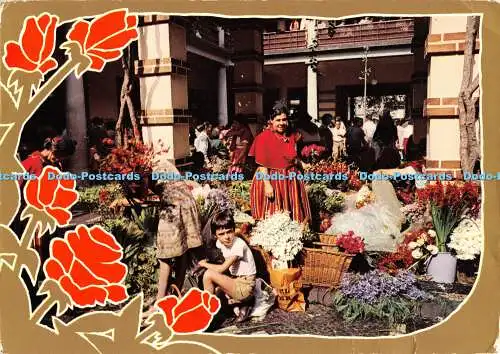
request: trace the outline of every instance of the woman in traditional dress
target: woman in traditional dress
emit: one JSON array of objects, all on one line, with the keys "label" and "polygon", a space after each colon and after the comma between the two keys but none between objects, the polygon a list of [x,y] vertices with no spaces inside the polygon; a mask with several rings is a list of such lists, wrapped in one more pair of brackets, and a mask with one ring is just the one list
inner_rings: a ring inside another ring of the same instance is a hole
[{"label": "woman in traditional dress", "polygon": [[233,123],[230,131],[224,136],[229,139],[229,148],[231,160],[231,165],[227,173],[243,173],[246,161],[250,147],[253,141],[253,135],[247,124],[246,124],[242,115],[236,115],[233,120]]},{"label": "woman in traditional dress", "polygon": [[[159,180],[153,189],[160,197],[160,211],[158,227],[156,238],[157,258],[160,265],[158,284],[157,301],[166,296],[169,284],[172,267],[175,272],[175,285],[182,290],[188,265],[187,251],[202,246],[201,227],[196,202],[187,183],[182,180]],[[164,173],[180,174],[174,165],[165,160],[157,168],[157,172]],[[145,317],[157,310],[153,305],[145,315]]]},{"label": "woman in traditional dress", "polygon": [[275,174],[279,176],[288,176],[292,172],[300,173],[299,166],[302,162],[298,159],[297,148],[298,135],[288,133],[288,109],[283,103],[279,102],[274,105],[269,122],[269,129],[264,130],[256,137],[248,155],[254,157],[256,162],[259,166],[253,179],[251,187],[251,201],[252,215],[255,220],[260,220],[278,211],[289,211],[291,219],[301,222],[311,220],[310,206],[303,181],[296,178],[284,178],[270,180],[263,176],[271,176]]}]

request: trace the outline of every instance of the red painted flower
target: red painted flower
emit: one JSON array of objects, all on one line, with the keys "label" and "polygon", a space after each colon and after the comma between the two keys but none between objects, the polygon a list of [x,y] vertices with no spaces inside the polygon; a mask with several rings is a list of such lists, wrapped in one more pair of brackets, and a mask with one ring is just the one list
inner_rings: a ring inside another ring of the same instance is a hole
[{"label": "red painted flower", "polygon": [[208,292],[196,288],[192,288],[180,299],[174,296],[168,296],[159,301],[157,305],[164,313],[167,326],[177,333],[184,334],[203,331],[207,329],[213,318],[220,308],[220,302],[218,298]]},{"label": "red painted flower", "polygon": [[20,69],[27,72],[34,72],[38,71],[43,74],[57,67],[57,62],[51,57],[54,51],[56,35],[56,27],[59,20],[57,16],[53,16],[47,13],[43,13],[37,17],[33,16],[26,17],[18,42],[10,41],[6,43],[3,58],[5,66],[11,69]]},{"label": "red painted flower", "polygon": [[76,186],[75,180],[60,180],[56,177],[62,175],[61,171],[55,167],[51,166],[46,166],[43,170],[40,176],[36,179],[27,181],[25,190],[24,190],[26,202],[31,206],[39,210],[43,210],[53,218],[59,226],[64,226],[68,224],[72,217],[70,209],[78,200],[78,194],[75,190]]},{"label": "red painted flower", "polygon": [[50,257],[44,265],[44,271],[48,278],[55,280],[77,306],[82,307],[93,306],[97,304],[104,305],[107,301],[116,304],[126,300],[128,296],[125,287],[122,283],[126,277],[127,271],[126,265],[120,263],[123,253],[122,247],[117,243],[114,237],[99,226],[87,227],[83,225],[79,225],[76,230],[67,232],[64,239],[54,239],[50,246]]},{"label": "red painted flower", "polygon": [[137,26],[138,20],[136,15],[127,15],[127,10],[122,9],[111,11],[95,18],[90,22],[82,20],[76,22],[67,34],[67,39],[78,43],[84,55],[88,56],[92,63],[89,70],[100,72],[103,68],[106,62],[115,60],[120,58],[122,54],[122,50],[129,45],[131,41],[137,39],[138,35]]}]

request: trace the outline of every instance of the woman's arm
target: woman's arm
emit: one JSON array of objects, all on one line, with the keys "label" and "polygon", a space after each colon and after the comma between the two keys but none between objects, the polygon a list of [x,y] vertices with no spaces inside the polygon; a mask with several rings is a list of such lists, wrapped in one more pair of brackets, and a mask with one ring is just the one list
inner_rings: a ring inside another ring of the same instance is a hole
[{"label": "woman's arm", "polygon": [[224,263],[219,265],[215,264],[208,263],[205,259],[199,262],[199,266],[209,269],[218,273],[223,273],[228,270],[231,265],[238,260],[238,256],[232,256],[230,257],[224,261]]}]

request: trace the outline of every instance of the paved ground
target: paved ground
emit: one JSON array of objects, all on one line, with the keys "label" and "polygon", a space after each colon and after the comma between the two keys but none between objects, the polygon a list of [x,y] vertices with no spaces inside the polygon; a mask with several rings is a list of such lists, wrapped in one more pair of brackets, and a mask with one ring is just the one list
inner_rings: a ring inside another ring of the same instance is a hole
[{"label": "paved ground", "polygon": [[[290,313],[277,309],[272,310],[262,322],[248,322],[241,324],[235,324],[233,319],[229,319],[224,322],[221,329],[215,331],[221,333],[242,334],[246,335],[253,334],[307,334],[327,336],[371,336],[394,335],[404,333],[408,333],[431,326],[441,321],[457,308],[471,290],[471,285],[456,284],[452,285],[444,285],[424,281],[420,282],[421,288],[435,295],[435,300],[422,306],[420,313],[405,324],[397,328],[391,327],[381,321],[360,321],[350,324],[346,323],[332,307],[317,303],[309,305],[305,313]],[[323,303],[328,303],[328,297],[325,295]],[[314,297],[318,298],[317,294],[310,294],[309,298]]]}]

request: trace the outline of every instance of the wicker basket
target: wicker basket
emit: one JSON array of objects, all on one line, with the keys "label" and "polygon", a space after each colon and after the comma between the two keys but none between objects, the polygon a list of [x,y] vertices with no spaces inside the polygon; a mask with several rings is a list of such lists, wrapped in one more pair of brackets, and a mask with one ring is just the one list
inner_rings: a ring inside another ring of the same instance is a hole
[{"label": "wicker basket", "polygon": [[[343,274],[348,270],[354,255],[351,255],[327,249],[304,248],[303,253],[302,280],[304,284],[333,288],[337,288],[340,284],[341,279]],[[325,247],[332,247],[327,244],[318,244]]]},{"label": "wicker basket", "polygon": [[319,236],[320,242],[314,244],[320,245],[322,249],[327,250],[334,251],[338,251],[338,249],[335,245],[336,240],[336,236],[322,233],[320,233]]}]

